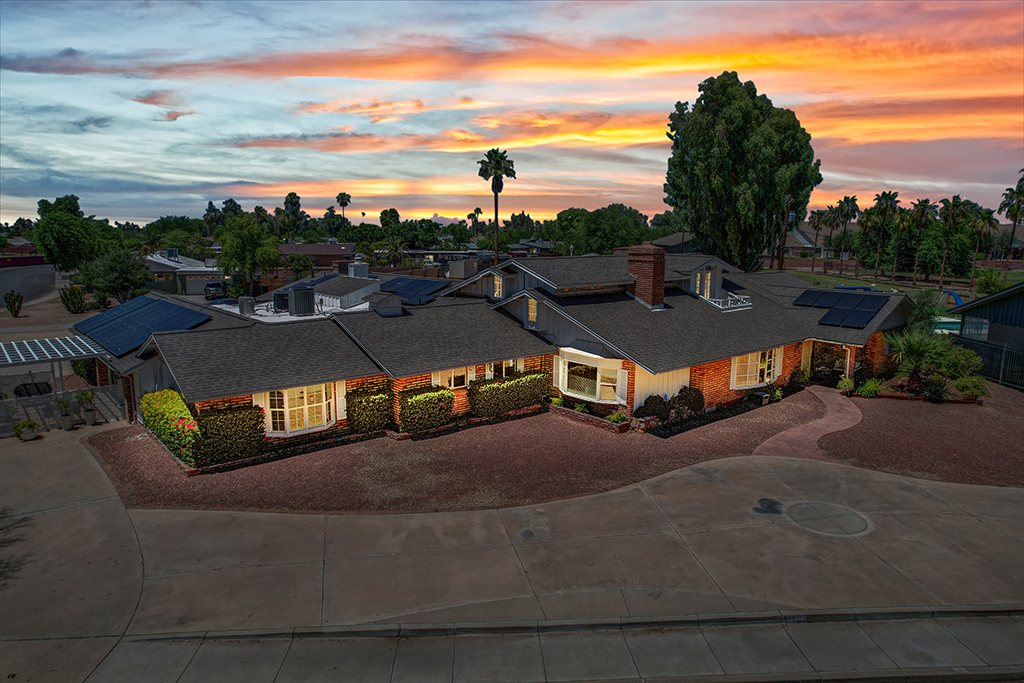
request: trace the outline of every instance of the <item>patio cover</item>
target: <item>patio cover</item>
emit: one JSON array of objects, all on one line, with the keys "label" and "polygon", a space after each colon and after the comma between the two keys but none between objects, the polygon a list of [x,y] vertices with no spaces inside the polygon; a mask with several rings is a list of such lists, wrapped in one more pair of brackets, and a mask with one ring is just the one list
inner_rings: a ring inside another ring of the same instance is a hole
[{"label": "patio cover", "polygon": [[67,360],[77,360],[108,355],[107,351],[84,336],[73,336],[0,343],[0,369],[10,367],[47,362],[51,363]]}]

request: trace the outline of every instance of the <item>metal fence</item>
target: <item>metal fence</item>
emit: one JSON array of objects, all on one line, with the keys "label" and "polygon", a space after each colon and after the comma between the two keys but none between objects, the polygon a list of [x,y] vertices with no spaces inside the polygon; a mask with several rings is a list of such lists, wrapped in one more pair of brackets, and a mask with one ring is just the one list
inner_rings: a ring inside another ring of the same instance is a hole
[{"label": "metal fence", "polygon": [[[0,438],[14,436],[13,424],[26,420],[32,420],[40,425],[39,430],[61,429],[60,410],[52,402],[55,397],[64,397],[71,401],[71,413],[74,425],[85,425],[84,409],[73,397],[78,391],[67,391],[28,397],[8,399],[0,401]],[[97,410],[97,422],[107,422],[123,418],[122,406],[123,396],[117,385],[94,388],[97,394],[93,404]]]},{"label": "metal fence", "polygon": [[1024,352],[1008,348],[1005,344],[999,345],[977,340],[969,339],[951,334],[954,343],[974,351],[981,357],[983,364],[979,374],[1002,385],[1017,389],[1024,390]]}]

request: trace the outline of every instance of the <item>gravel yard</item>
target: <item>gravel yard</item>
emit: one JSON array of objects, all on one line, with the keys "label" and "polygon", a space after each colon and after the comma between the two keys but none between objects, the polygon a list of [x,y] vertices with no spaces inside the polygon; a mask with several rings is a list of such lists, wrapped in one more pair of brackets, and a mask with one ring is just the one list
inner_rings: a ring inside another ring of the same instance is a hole
[{"label": "gravel yard", "polygon": [[985,397],[983,406],[926,403],[880,399],[852,398],[864,417],[859,424],[847,430],[827,435],[818,441],[819,448],[835,458],[861,467],[922,478],[967,484],[1024,486],[1024,393],[987,382],[991,397]]},{"label": "gravel yard", "polygon": [[183,469],[143,427],[133,426],[99,433],[87,439],[128,506],[297,511],[408,511],[504,507],[588,494],[625,485],[683,466],[719,457],[750,454],[762,441],[786,429],[821,418],[826,413],[823,404],[809,392],[800,392],[778,403],[666,439],[639,433],[616,435],[548,413],[525,419],[474,428],[432,439],[399,442],[386,438],[346,445],[229,472],[187,477]]}]

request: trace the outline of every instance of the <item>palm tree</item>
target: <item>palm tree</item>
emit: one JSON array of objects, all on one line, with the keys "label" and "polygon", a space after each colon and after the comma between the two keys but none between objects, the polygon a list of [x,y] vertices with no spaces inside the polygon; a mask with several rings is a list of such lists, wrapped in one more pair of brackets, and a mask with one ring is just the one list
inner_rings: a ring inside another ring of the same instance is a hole
[{"label": "palm tree", "polygon": [[954,229],[968,216],[970,202],[965,202],[958,194],[950,199],[939,200],[942,206],[939,210],[939,216],[943,224],[943,240],[944,244],[939,286],[940,290],[943,286],[946,262],[950,237]]},{"label": "palm tree", "polygon": [[930,199],[926,198],[916,202],[912,205],[911,212],[912,224],[917,228],[917,235],[913,279],[913,283],[917,284],[917,277],[920,251],[924,229],[937,215],[938,206],[930,202]]},{"label": "palm tree", "polygon": [[950,338],[945,335],[938,335],[923,326],[912,326],[900,333],[891,335],[885,337],[895,355],[896,362],[900,364],[898,374],[909,377],[907,390],[913,392],[919,388],[921,375],[932,371],[938,364],[951,346]]},{"label": "palm tree", "polygon": [[856,196],[844,196],[844,198],[837,203],[837,220],[842,223],[842,226],[845,232],[848,225],[849,221],[857,219],[861,212],[858,205]]},{"label": "palm tree", "polygon": [[516,178],[513,161],[506,158],[506,153],[495,148],[488,151],[484,159],[478,162],[480,166],[479,176],[486,180],[491,180],[491,188],[494,195],[494,208],[495,212],[494,231],[494,266],[498,265],[498,228],[499,224],[498,213],[498,195],[503,191],[503,177]]},{"label": "palm tree", "polygon": [[345,209],[351,202],[351,195],[344,192],[340,192],[336,197],[336,201],[338,205],[342,208],[342,213],[343,219],[345,216]]},{"label": "palm tree", "polygon": [[1003,195],[997,212],[1005,215],[1007,219],[1012,220],[1012,229],[1009,248],[1011,260],[1013,255],[1013,247],[1015,240],[1016,230],[1018,225],[1024,218],[1024,169],[1021,169],[1021,177],[1014,188],[1007,188]]},{"label": "palm tree", "polygon": [[991,209],[987,209],[977,206],[973,212],[970,221],[971,226],[976,235],[976,247],[972,264],[971,288],[973,289],[975,285],[976,262],[982,239],[988,237],[992,232],[998,228],[998,221],[995,216],[995,210]]},{"label": "palm tree", "polygon": [[384,238],[384,250],[393,267],[398,262],[400,263],[406,252],[406,246],[404,241],[400,235],[396,232],[391,232]]},{"label": "palm tree", "polygon": [[880,247],[884,236],[886,226],[895,213],[899,202],[897,192],[884,192],[876,194],[874,208],[877,208],[877,218],[872,228],[878,231],[878,242],[876,248],[875,269],[874,278],[877,279],[879,270]]},{"label": "palm tree", "polygon": [[475,229],[479,230],[479,219],[483,212],[480,207],[476,207],[473,212],[474,216],[473,223]]},{"label": "palm tree", "polygon": [[818,238],[821,228],[825,225],[829,218],[835,211],[834,207],[829,206],[827,210],[816,210],[811,213],[809,219],[809,226],[814,229],[815,234],[814,243],[814,248],[812,252],[812,267],[811,272],[814,273],[815,269],[815,261],[817,250]]},{"label": "palm tree", "polygon": [[899,252],[899,243],[900,235],[911,226],[911,221],[910,210],[903,208],[898,208],[893,225],[893,233],[894,248],[893,263],[890,278],[890,282],[895,282],[895,273]]}]

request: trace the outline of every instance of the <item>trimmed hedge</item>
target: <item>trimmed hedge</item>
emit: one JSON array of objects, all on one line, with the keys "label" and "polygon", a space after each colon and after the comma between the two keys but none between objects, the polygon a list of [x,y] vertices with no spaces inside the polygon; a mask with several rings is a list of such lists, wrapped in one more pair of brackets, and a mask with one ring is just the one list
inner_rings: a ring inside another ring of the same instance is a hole
[{"label": "trimmed hedge", "polygon": [[195,418],[201,435],[201,449],[196,453],[193,464],[196,468],[259,456],[264,452],[265,441],[264,410],[257,406],[233,406],[230,407],[199,411]]},{"label": "trimmed hedge", "polygon": [[399,419],[401,430],[408,432],[417,432],[441,426],[448,423],[452,419],[454,400],[454,394],[450,389],[435,387],[423,387],[405,390],[399,393]]},{"label": "trimmed hedge", "polygon": [[140,403],[142,414],[146,425],[171,453],[188,464],[194,465],[202,447],[201,432],[191,412],[179,393],[171,389],[145,394]]},{"label": "trimmed hedge", "polygon": [[510,411],[544,403],[547,396],[548,386],[548,376],[543,373],[528,373],[506,378],[483,379],[471,381],[468,386],[467,395],[472,414],[482,417],[496,416]]},{"label": "trimmed hedge", "polygon": [[348,427],[355,433],[369,433],[388,429],[393,425],[392,398],[389,391],[357,390],[346,393]]},{"label": "trimmed hedge", "polygon": [[697,413],[701,413],[705,407],[705,398],[700,389],[693,387],[682,387],[677,395],[671,398],[669,402],[670,408],[676,410],[679,416],[687,410]]},{"label": "trimmed hedge", "polygon": [[664,421],[668,420],[671,408],[662,396],[655,394],[647,397],[642,405],[634,411],[634,416],[639,418],[651,416],[657,416],[659,420]]}]

